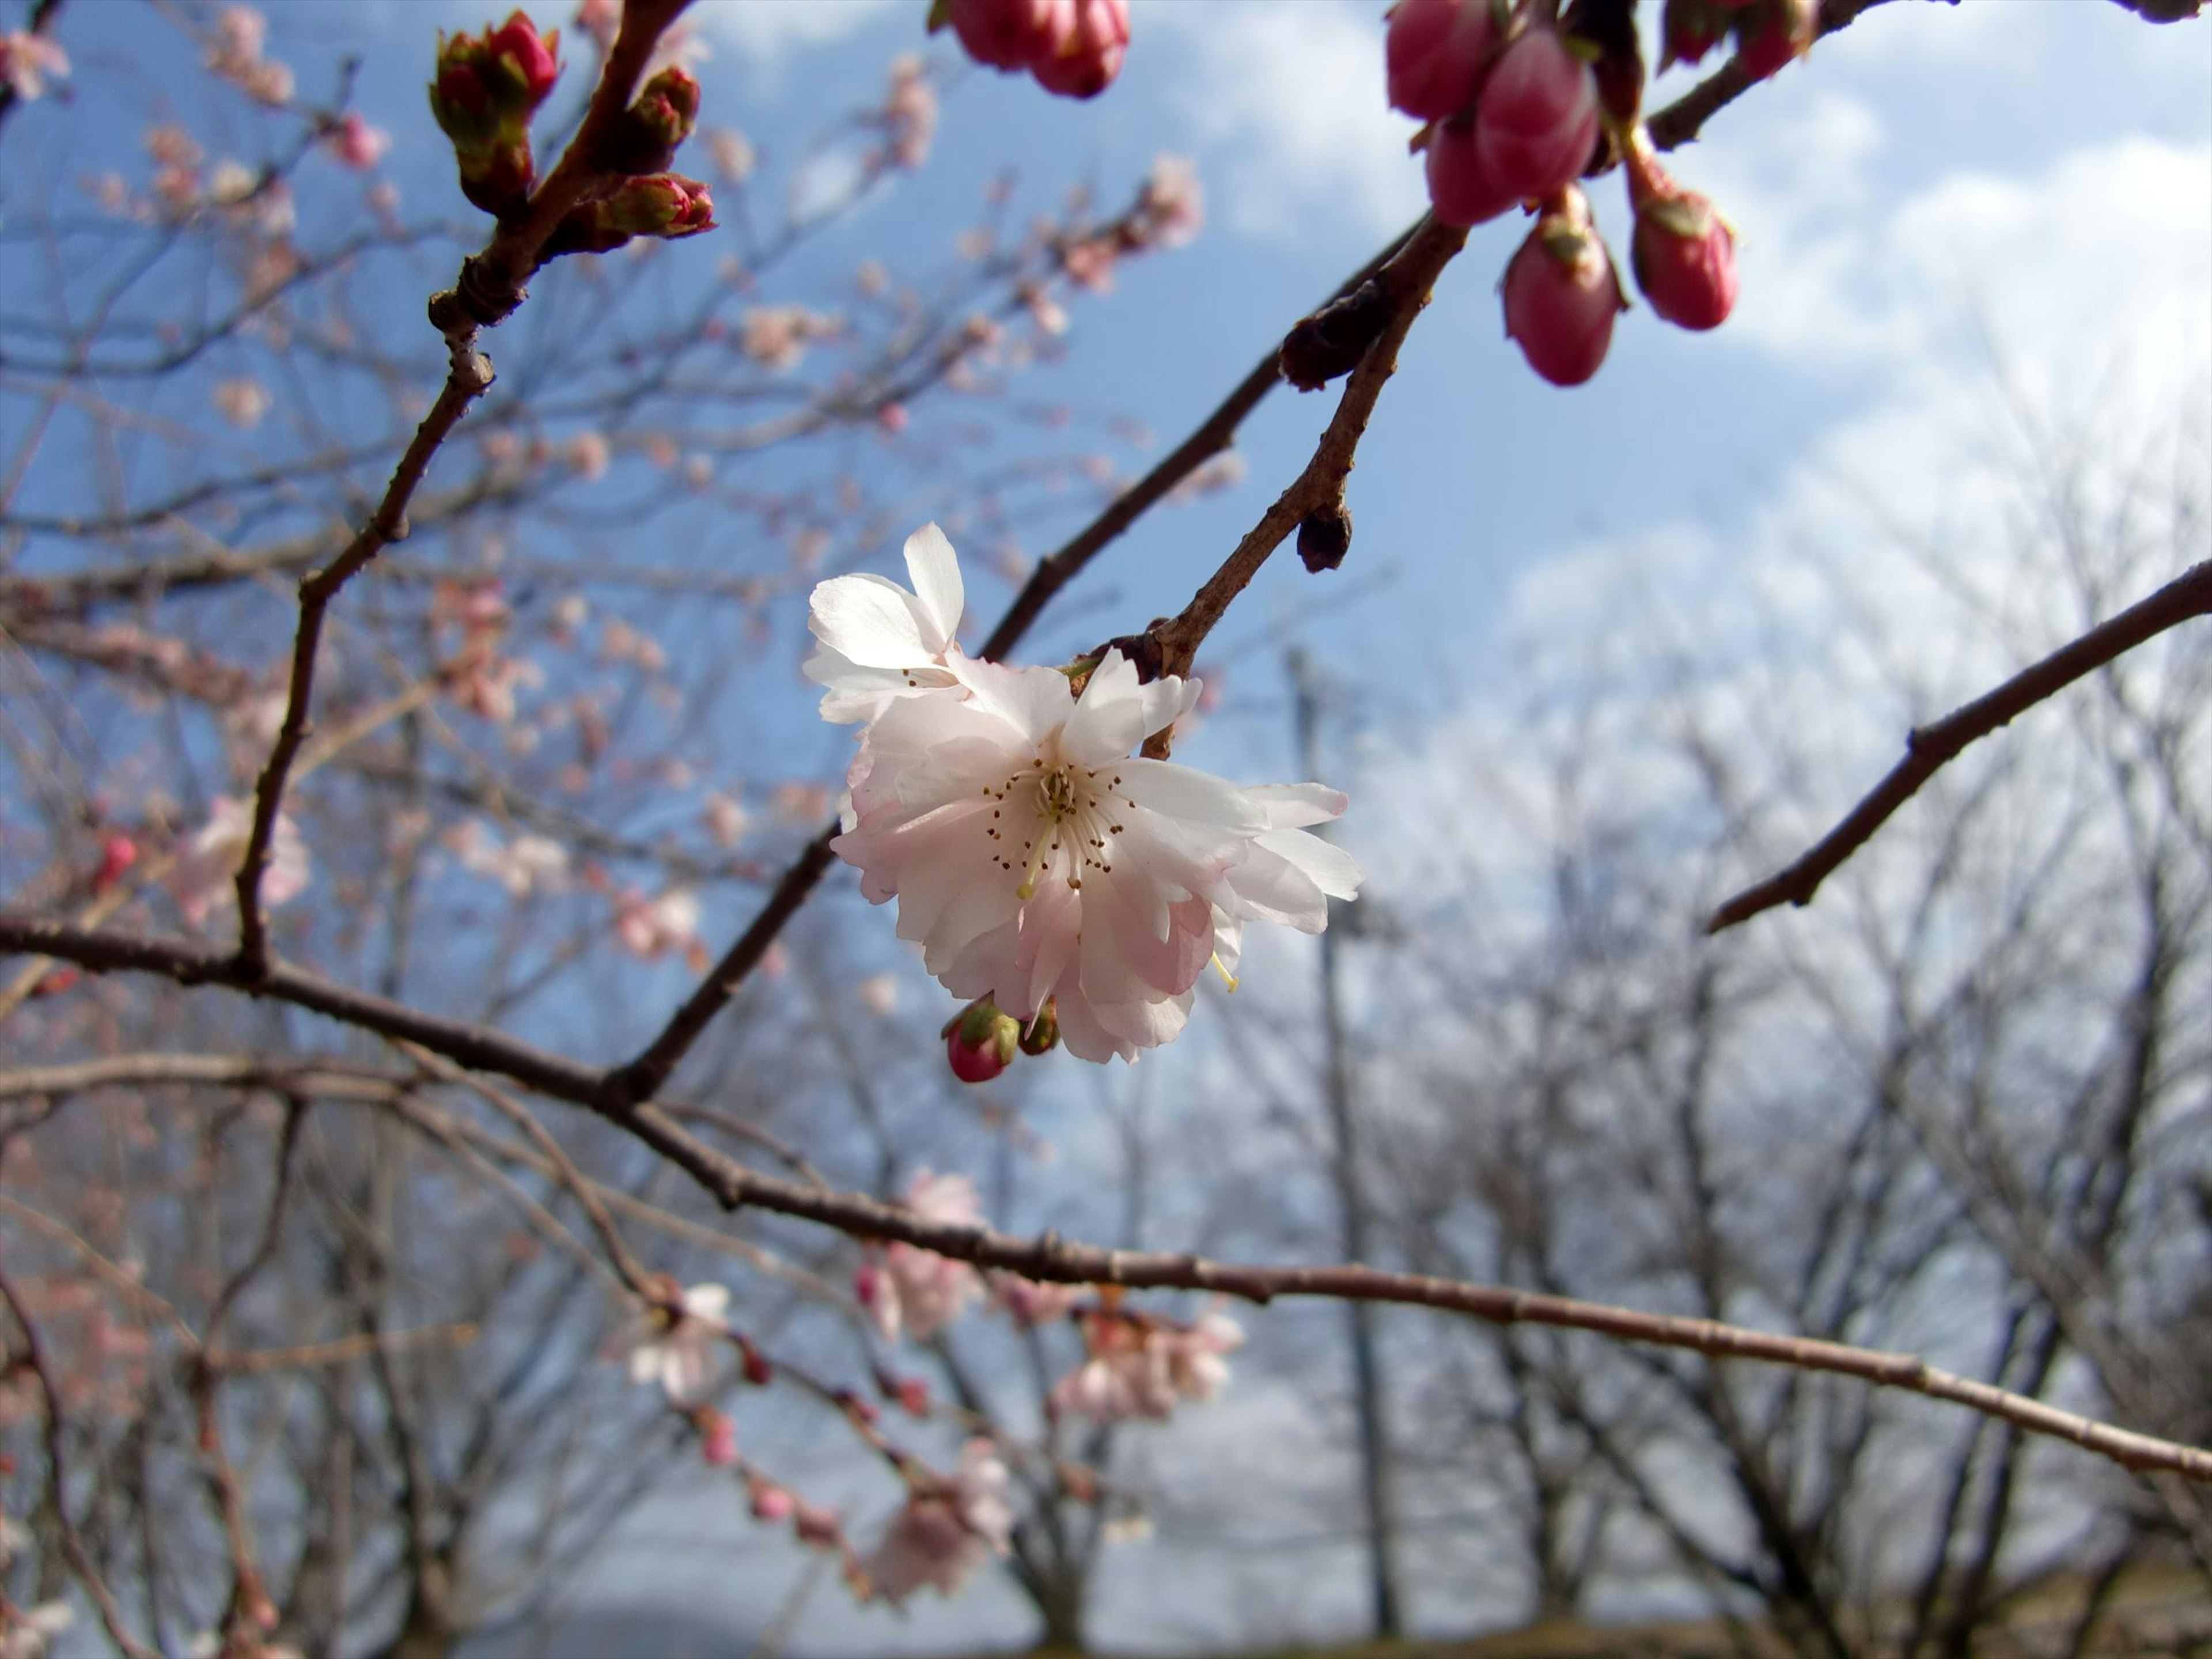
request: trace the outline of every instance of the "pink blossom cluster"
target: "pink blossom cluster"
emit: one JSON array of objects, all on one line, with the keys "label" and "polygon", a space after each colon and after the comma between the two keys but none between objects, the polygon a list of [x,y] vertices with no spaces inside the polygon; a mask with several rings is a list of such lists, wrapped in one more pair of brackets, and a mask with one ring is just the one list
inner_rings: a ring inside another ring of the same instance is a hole
[{"label": "pink blossom cluster", "polygon": [[295,76],[288,65],[263,56],[268,23],[261,12],[250,5],[236,4],[224,7],[215,21],[205,60],[208,69],[258,101],[274,106],[289,103],[295,91]]},{"label": "pink blossom cluster", "polygon": [[1224,1356],[1243,1345],[1243,1331],[1235,1322],[1218,1313],[1208,1313],[1188,1326],[1133,1311],[1103,1307],[1082,1316],[1081,1325],[1089,1358],[1055,1386],[1048,1400],[1048,1409],[1056,1415],[1081,1417],[1103,1423],[1139,1417],[1164,1420],[1180,1401],[1209,1401],[1217,1396],[1231,1375]]},{"label": "pink blossom cluster", "polygon": [[1026,70],[1049,93],[1077,99],[1089,99],[1103,91],[1117,77],[1131,37],[1128,0],[944,0],[942,13],[971,58],[1004,72]]},{"label": "pink blossom cluster", "polygon": [[[865,1259],[855,1274],[854,1295],[886,1340],[895,1340],[903,1333],[917,1341],[927,1341],[952,1324],[984,1291],[981,1279],[971,1265],[896,1240]],[[949,1225],[980,1226],[980,1203],[972,1183],[964,1176],[933,1173],[925,1169],[918,1172],[907,1189],[902,1206],[922,1220]]]},{"label": "pink blossom cluster", "polygon": [[782,374],[798,367],[810,344],[837,337],[843,331],[842,320],[795,305],[748,307],[743,315],[738,348],[747,357],[771,373]]},{"label": "pink blossom cluster", "polygon": [[885,134],[887,158],[892,166],[910,171],[921,167],[933,146],[939,119],[939,99],[921,58],[909,52],[896,58],[891,64],[890,88],[876,118]]},{"label": "pink blossom cluster", "polygon": [[890,1520],[878,1547],[863,1565],[868,1586],[873,1595],[896,1604],[927,1587],[946,1597],[957,1594],[973,1572],[994,1556],[1007,1553],[1015,1516],[1006,1495],[1010,1475],[989,1440],[977,1437],[964,1447],[957,1470],[950,1478],[912,1478],[908,1500]]}]

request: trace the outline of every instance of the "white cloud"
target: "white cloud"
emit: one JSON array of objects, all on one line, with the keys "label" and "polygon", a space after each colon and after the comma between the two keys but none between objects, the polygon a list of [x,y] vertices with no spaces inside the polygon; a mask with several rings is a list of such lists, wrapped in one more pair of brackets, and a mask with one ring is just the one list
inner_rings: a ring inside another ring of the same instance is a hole
[{"label": "white cloud", "polygon": [[1236,230],[1256,237],[1285,240],[1320,233],[1364,240],[1403,227],[1426,204],[1420,166],[1406,150],[1413,125],[1388,109],[1383,93],[1382,30],[1373,7],[1308,0],[1295,6],[1152,4],[1143,9],[1137,27],[1175,33],[1186,69],[1176,96],[1197,137],[1220,216]]},{"label": "white cloud", "polygon": [[1742,295],[1729,334],[1802,366],[1913,368],[1956,349],[1978,331],[2016,349],[2027,343],[2061,375],[2094,372],[2116,346],[2156,342],[2159,356],[2203,356],[2209,331],[2202,275],[2212,241],[2212,149],[2128,137],[2067,154],[2038,178],[1955,173],[1884,210],[1867,208],[1867,168],[1879,145],[1858,106],[1832,98],[1807,106],[1805,131],[1785,142],[1716,150],[1694,181],[1714,195],[1742,229]]}]

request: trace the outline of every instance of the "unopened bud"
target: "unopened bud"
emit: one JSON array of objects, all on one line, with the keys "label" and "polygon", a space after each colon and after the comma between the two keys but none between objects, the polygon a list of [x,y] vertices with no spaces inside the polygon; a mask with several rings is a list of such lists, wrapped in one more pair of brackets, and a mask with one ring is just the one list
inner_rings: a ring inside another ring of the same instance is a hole
[{"label": "unopened bud", "polygon": [[1131,36],[1128,0],[1073,0],[1072,18],[1052,50],[1041,54],[1029,64],[1033,76],[1045,90],[1064,96],[1086,100],[1103,91],[1117,76]]},{"label": "unopened bud", "polygon": [[751,1513],[757,1519],[775,1522],[789,1518],[793,1512],[793,1499],[788,1490],[765,1480],[756,1477],[748,1484]]},{"label": "unopened bud", "polygon": [[112,887],[137,860],[138,849],[132,837],[116,833],[106,838],[102,847],[101,860],[93,877],[91,889],[95,895],[105,892]]},{"label": "unopened bud", "polygon": [[750,1340],[742,1337],[736,1339],[741,1361],[742,1373],[748,1383],[756,1387],[766,1387],[772,1379],[773,1371],[769,1363]]},{"label": "unopened bud", "polygon": [[662,173],[671,165],[678,148],[694,132],[701,106],[701,89],[697,80],[679,65],[657,73],[610,130],[598,156],[607,170],[633,176]]},{"label": "unopened bud", "polygon": [[1818,0],[1758,0],[1758,3],[1741,11],[1735,24],[1737,44],[1735,59],[1753,81],[1769,78],[1808,50],[1819,33]]},{"label": "unopened bud", "polygon": [[611,196],[571,210],[546,243],[545,258],[566,254],[606,252],[640,236],[678,240],[715,228],[711,193],[707,185],[677,174],[663,173],[629,179]]},{"label": "unopened bud", "polygon": [[999,1077],[1012,1060],[1020,1036],[1019,1024],[987,997],[974,1003],[948,1024],[945,1030],[948,1059],[954,1074],[966,1083],[983,1083]]},{"label": "unopened bud", "polygon": [[1055,1000],[1048,997],[1037,1014],[1021,1032],[1018,1045],[1023,1053],[1033,1056],[1041,1056],[1056,1047],[1060,1040]]},{"label": "unopened bud", "polygon": [[1595,228],[1581,189],[1571,186],[1554,198],[1507,266],[1501,287],[1506,333],[1520,345],[1528,362],[1540,377],[1557,386],[1579,386],[1593,377],[1607,355],[1615,316],[1627,305],[1609,252]]},{"label": "unopened bud", "polygon": [[1498,28],[1492,0],[1401,0],[1389,13],[1385,44],[1388,99],[1392,106],[1419,120],[1442,120],[1461,113],[1474,99],[1498,39]]},{"label": "unopened bud", "polygon": [[1730,313],[1738,291],[1734,232],[1706,198],[1693,192],[1675,191],[1639,203],[1632,247],[1632,264],[1638,288],[1657,314],[1686,330],[1704,331],[1718,326]]},{"label": "unopened bud", "polygon": [[488,31],[483,40],[484,55],[502,82],[502,103],[521,105],[526,113],[535,110],[549,94],[560,72],[557,58],[558,30],[541,35],[530,18],[518,9],[497,29]]},{"label": "unopened bud", "polygon": [[1301,560],[1309,573],[1338,569],[1347,552],[1352,537],[1352,520],[1347,506],[1340,496],[1334,501],[1310,512],[1299,524],[1297,547]]},{"label": "unopened bud", "polygon": [[1389,322],[1391,309],[1382,285],[1370,277],[1352,291],[1297,324],[1285,337],[1279,354],[1279,365],[1285,379],[1299,391],[1315,391],[1353,369]]},{"label": "unopened bud", "polygon": [[1494,189],[1516,200],[1547,196],[1577,179],[1592,159],[1601,122],[1593,70],[1551,27],[1532,26],[1506,49],[1485,82],[1474,122],[1474,147],[1483,176]]},{"label": "unopened bud", "polygon": [[738,1450],[734,1422],[729,1416],[711,1407],[701,1406],[692,1412],[692,1423],[700,1437],[702,1458],[709,1467],[729,1467],[738,1462]]}]

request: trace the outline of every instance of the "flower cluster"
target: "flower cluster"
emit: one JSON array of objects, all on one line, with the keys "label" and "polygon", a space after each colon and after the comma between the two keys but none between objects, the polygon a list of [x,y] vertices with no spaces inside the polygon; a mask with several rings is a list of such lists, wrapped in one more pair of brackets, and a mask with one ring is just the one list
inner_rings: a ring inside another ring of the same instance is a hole
[{"label": "flower cluster", "polygon": [[941,0],[933,14],[933,27],[949,22],[967,52],[978,62],[1006,72],[1026,70],[1048,92],[1076,99],[1089,99],[1103,91],[1117,76],[1126,53],[1130,33],[1128,0]]},{"label": "flower cluster", "polygon": [[535,179],[528,127],[532,115],[550,94],[562,67],[557,59],[558,30],[541,35],[532,20],[518,9],[502,24],[476,35],[441,33],[429,99],[434,118],[454,146],[462,190],[471,204],[489,213],[505,215],[522,205]]},{"label": "flower cluster", "polygon": [[[854,1293],[886,1340],[895,1340],[903,1331],[917,1341],[927,1341],[951,1325],[982,1291],[982,1283],[972,1266],[897,1240],[864,1261],[855,1275]],[[981,1221],[977,1194],[967,1176],[934,1174],[924,1169],[909,1185],[904,1206],[925,1221],[974,1226]]]},{"label": "flower cluster", "polygon": [[1168,1419],[1178,1401],[1211,1401],[1225,1384],[1230,1373],[1224,1357],[1243,1343],[1243,1328],[1225,1316],[1210,1312],[1187,1327],[1152,1316],[1103,1308],[1085,1314],[1080,1322],[1088,1356],[1084,1364],[1055,1384],[1047,1404],[1054,1415],[1083,1417],[1103,1423],[1131,1418]]},{"label": "flower cluster", "polygon": [[[225,795],[214,799],[207,823],[180,848],[169,876],[170,889],[185,921],[197,928],[230,891],[250,841],[255,808],[251,799]],[[275,909],[297,896],[308,884],[310,867],[307,848],[289,813],[278,813],[258,892],[264,906]]]},{"label": "flower cluster", "polygon": [[70,60],[61,46],[44,34],[20,29],[0,33],[0,83],[10,88],[16,98],[27,102],[43,96],[49,81],[66,78],[70,71]]},{"label": "flower cluster", "polygon": [[988,1439],[976,1438],[964,1447],[957,1472],[948,1479],[917,1479],[864,1569],[872,1593],[896,1604],[926,1586],[947,1597],[957,1593],[973,1571],[994,1554],[1006,1555],[1016,1516],[1006,1497],[1009,1474]]},{"label": "flower cluster", "polygon": [[1352,897],[1361,878],[1352,859],[1305,829],[1342,813],[1345,797],[1316,784],[1241,788],[1190,768],[1133,756],[1133,750],[1188,713],[1201,691],[1198,681],[1169,676],[1147,684],[1118,648],[1067,672],[1048,667],[1012,668],[965,656],[956,640],[964,594],[953,549],[933,525],[905,545],[913,592],[873,574],[838,577],[815,588],[809,624],[820,643],[805,672],[825,688],[824,718],[866,722],[834,850],[862,872],[862,892],[872,903],[898,900],[897,934],[922,946],[927,969],[957,996],[987,999],[1025,1025],[1051,1004],[1067,1049],[1084,1060],[1127,1059],[1174,1038],[1187,1021],[1198,978],[1212,963],[1231,983],[1246,921],[1262,920],[1316,933],[1326,925],[1328,899]]},{"label": "flower cluster", "polygon": [[[1401,0],[1389,16],[1385,48],[1388,96],[1393,106],[1428,124],[1418,137],[1434,213],[1445,223],[1471,227],[1533,203],[1539,218],[1509,264],[1501,284],[1506,329],[1538,375],[1556,386],[1577,386],[1595,375],[1608,349],[1614,316],[1626,306],[1617,270],[1576,179],[1616,155],[1623,161],[1635,222],[1632,263],[1638,284],[1658,316],[1686,329],[1711,329],[1726,319],[1736,296],[1733,233],[1706,198],[1684,190],[1665,174],[1638,118],[1643,68],[1632,48],[1616,60],[1593,41],[1564,33],[1547,7],[1493,0]],[[1698,58],[1732,21],[1747,73],[1769,75],[1809,45],[1814,32],[1812,0],[1669,0],[1667,40],[1670,59]]]}]

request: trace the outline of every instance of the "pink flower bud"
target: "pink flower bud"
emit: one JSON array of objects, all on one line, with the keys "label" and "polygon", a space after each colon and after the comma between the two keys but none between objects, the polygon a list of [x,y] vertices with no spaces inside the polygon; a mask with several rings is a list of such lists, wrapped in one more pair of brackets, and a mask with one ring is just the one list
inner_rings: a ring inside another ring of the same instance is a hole
[{"label": "pink flower bud", "polygon": [[1668,193],[1652,195],[1639,202],[1632,249],[1632,264],[1638,286],[1657,315],[1685,329],[1705,331],[1718,326],[1731,312],[1738,290],[1734,233],[1705,197],[1669,187]]},{"label": "pink flower bud", "polygon": [[927,1416],[930,1409],[930,1392],[926,1380],[915,1376],[897,1378],[893,1392],[900,1407],[908,1414],[918,1418]]},{"label": "pink flower bud", "polygon": [[520,88],[531,110],[544,101],[556,80],[560,70],[556,57],[558,30],[541,36],[532,21],[518,9],[498,28],[485,34],[483,44],[485,54],[495,64],[501,65]]},{"label": "pink flower bud", "polygon": [[1498,216],[1522,199],[1514,191],[1499,188],[1485,171],[1478,154],[1474,125],[1449,122],[1433,130],[1425,153],[1426,186],[1437,219],[1455,227],[1470,227]]},{"label": "pink flower bud", "polygon": [[1737,61],[1753,81],[1770,77],[1809,49],[1818,33],[1818,0],[1760,0],[1753,8],[1744,11],[1737,21]]},{"label": "pink flower bud", "polygon": [[1074,0],[947,0],[945,16],[968,54],[980,63],[1004,71],[1023,70],[1054,52],[1075,30]]},{"label": "pink flower bud", "polygon": [[324,141],[331,154],[343,166],[355,171],[366,171],[375,167],[389,147],[389,135],[380,129],[370,125],[358,112],[348,112],[337,126],[326,134]]},{"label": "pink flower bud", "polygon": [[1442,120],[1458,114],[1474,101],[1498,36],[1492,0],[1401,0],[1389,15],[1385,43],[1388,96],[1392,106],[1420,120]]},{"label": "pink flower bud", "polygon": [[108,836],[103,843],[101,859],[92,881],[92,891],[95,894],[103,893],[112,888],[137,860],[138,850],[134,841],[128,836],[118,834]]},{"label": "pink flower bud", "polygon": [[1475,151],[1484,176],[1498,189],[1520,199],[1547,196],[1575,180],[1589,162],[1598,136],[1600,118],[1595,79],[1589,65],[1570,51],[1554,29],[1532,27],[1504,50],[1484,84],[1474,121]]},{"label": "pink flower bud", "polygon": [[1615,317],[1626,305],[1611,257],[1591,223],[1580,189],[1571,187],[1559,204],[1548,210],[1509,263],[1501,286],[1506,334],[1516,341],[1534,373],[1552,385],[1579,386],[1593,377],[1607,355]]},{"label": "pink flower bud", "polygon": [[1064,96],[1086,100],[1104,90],[1118,75],[1129,40],[1128,0],[1073,0],[1073,24],[1060,39],[1054,49],[1039,56],[1030,65],[1034,76],[1046,90]]},{"label": "pink flower bud", "polygon": [[734,1422],[728,1415],[712,1407],[701,1407],[693,1414],[693,1420],[700,1436],[702,1461],[710,1467],[731,1467],[738,1461],[738,1450]]},{"label": "pink flower bud", "polygon": [[793,1511],[793,1499],[788,1490],[767,1480],[757,1479],[751,1483],[750,1492],[751,1512],[756,1518],[770,1522],[778,1522],[790,1517]]}]

